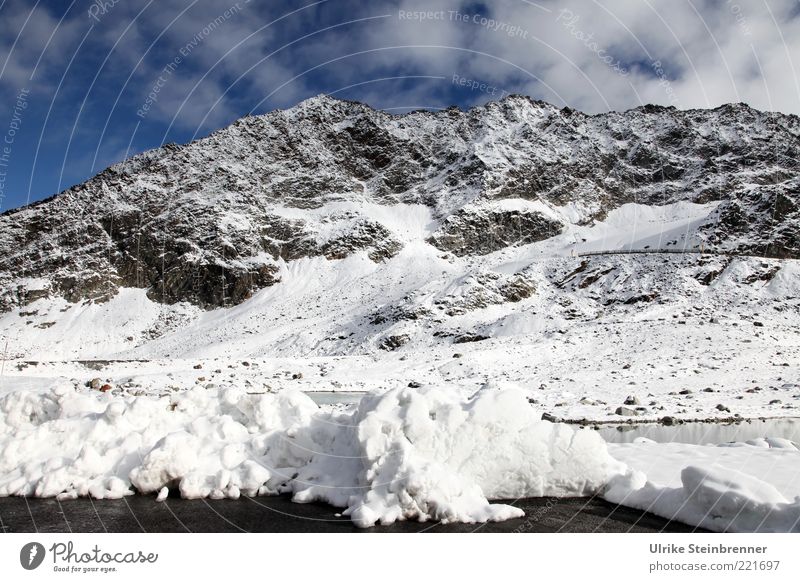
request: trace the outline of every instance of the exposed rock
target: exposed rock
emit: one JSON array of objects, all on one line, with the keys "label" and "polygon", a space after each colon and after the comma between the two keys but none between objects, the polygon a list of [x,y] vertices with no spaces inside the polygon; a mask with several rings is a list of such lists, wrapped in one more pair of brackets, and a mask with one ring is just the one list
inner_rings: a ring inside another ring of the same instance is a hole
[{"label": "exposed rock", "polygon": [[615,410],[615,414],[617,415],[629,417],[638,416],[638,412],[634,409],[628,408],[629,407],[620,406]]},{"label": "exposed rock", "polygon": [[453,343],[456,344],[465,343],[469,343],[483,341],[489,339],[489,336],[482,335],[478,334],[463,334],[454,338]]},{"label": "exposed rock", "polygon": [[506,247],[518,244],[528,244],[549,238],[560,233],[564,225],[538,212],[503,211],[488,209],[463,209],[445,220],[439,229],[428,241],[439,249],[451,252],[457,256],[472,255],[484,255]]},{"label": "exposed rock", "polygon": [[379,348],[388,351],[393,351],[406,344],[410,341],[410,337],[406,334],[400,335],[393,335],[386,338],[380,343]]},{"label": "exposed rock", "polygon": [[523,273],[518,273],[511,275],[503,275],[493,272],[482,272],[477,274],[464,277],[460,285],[453,293],[434,300],[435,305],[443,309],[448,316],[457,316],[493,305],[518,302],[533,295],[536,288],[535,283]]}]

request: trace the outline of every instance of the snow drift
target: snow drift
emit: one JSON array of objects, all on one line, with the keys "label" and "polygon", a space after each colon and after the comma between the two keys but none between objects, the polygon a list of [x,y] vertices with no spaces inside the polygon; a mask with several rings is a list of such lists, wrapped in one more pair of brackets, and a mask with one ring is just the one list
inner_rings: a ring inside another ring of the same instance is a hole
[{"label": "snow drift", "polygon": [[406,519],[479,522],[523,516],[521,509],[488,503],[487,499],[532,496],[581,496],[599,493],[611,477],[624,471],[625,466],[610,456],[603,440],[596,434],[542,421],[520,391],[485,389],[465,401],[451,391],[398,389],[365,398],[353,413],[325,413],[299,391],[250,396],[240,389],[198,389],[164,398],[136,397],[125,399],[76,393],[69,387],[42,394],[13,392],[0,399],[0,495],[116,498],[136,492],[165,494],[164,488],[177,487],[185,498],[218,498],[291,493],[297,502],[321,500],[344,509],[358,527]]},{"label": "snow drift", "polygon": [[795,444],[783,439],[754,439],[745,443],[704,446],[679,443],[658,444],[651,442],[609,446],[612,455],[638,470],[613,478],[603,495],[609,501],[648,511],[665,517],[714,531],[743,532],[783,532],[800,531],[800,452]]},{"label": "snow drift", "polygon": [[[466,399],[446,388],[398,389],[367,395],[352,412],[324,412],[304,393],[250,394],[239,388],[193,390],[159,398],[82,394],[65,385],[45,393],[15,391],[0,397],[0,495],[117,498],[135,493],[156,493],[162,501],[170,489],[178,489],[184,498],[231,498],[288,493],[298,502],[323,501],[343,509],[360,528],[408,519],[474,523],[522,517],[522,511],[510,505],[492,504],[488,500],[543,496],[603,496],[608,500],[718,531],[796,531],[800,520],[800,489],[794,477],[800,469],[800,452],[794,446],[771,449],[768,441],[732,447],[654,444],[607,445],[596,432],[544,421],[520,390],[488,386]],[[753,474],[737,470],[748,465]]]}]

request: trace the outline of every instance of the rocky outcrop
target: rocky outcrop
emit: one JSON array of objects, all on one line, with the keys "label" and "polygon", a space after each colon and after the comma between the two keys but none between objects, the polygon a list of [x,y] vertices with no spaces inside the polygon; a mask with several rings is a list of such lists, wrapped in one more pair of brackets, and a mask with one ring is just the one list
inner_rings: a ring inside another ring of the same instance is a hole
[{"label": "rocky outcrop", "polygon": [[432,245],[442,250],[451,252],[457,256],[472,255],[484,255],[511,246],[537,242],[559,234],[563,227],[561,223],[537,212],[527,212],[516,210],[490,210],[478,211],[462,209],[444,220],[440,228],[429,240]]}]

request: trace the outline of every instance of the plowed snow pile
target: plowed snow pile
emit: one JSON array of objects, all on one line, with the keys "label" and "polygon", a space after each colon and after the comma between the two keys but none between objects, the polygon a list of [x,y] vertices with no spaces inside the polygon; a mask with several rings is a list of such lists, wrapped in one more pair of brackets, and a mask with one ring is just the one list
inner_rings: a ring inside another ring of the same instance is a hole
[{"label": "plowed snow pile", "polygon": [[520,391],[484,389],[467,402],[447,390],[416,391],[404,388],[365,398],[353,414],[324,413],[304,394],[250,395],[234,388],[221,391],[200,389],[166,398],[99,398],[64,389],[45,394],[14,392],[0,399],[0,495],[120,497],[135,491],[149,493],[175,486],[184,497],[232,497],[292,492],[296,501],[323,500],[345,509],[359,527],[405,519],[481,522],[522,516],[521,510],[505,505],[490,505],[486,499],[544,495],[579,496],[598,493],[610,477],[623,471],[625,466],[608,455],[604,441],[595,434],[541,421]]},{"label": "plowed snow pile", "polygon": [[[782,493],[757,478],[722,470],[684,468],[682,489],[649,482],[643,473],[614,458],[604,440],[594,432],[544,421],[518,390],[485,387],[466,401],[449,389],[397,389],[365,397],[352,413],[324,412],[301,392],[252,395],[238,389],[198,389],[161,398],[79,394],[67,386],[47,393],[13,392],[0,398],[0,495],[116,498],[138,492],[166,495],[168,488],[178,488],[185,498],[218,498],[291,493],[297,502],[321,500],[344,509],[361,528],[405,519],[480,522],[521,517],[523,512],[509,505],[491,504],[487,500],[542,496],[585,496],[604,493],[610,499],[704,526],[737,529],[794,529],[800,500],[788,501]],[[800,453],[794,449],[783,451],[788,468],[800,469]],[[710,512],[721,520],[706,520],[698,511]],[[728,462],[742,462],[731,447]],[[636,460],[636,445],[628,445],[628,456]],[[645,451],[649,458],[658,451]]]}]

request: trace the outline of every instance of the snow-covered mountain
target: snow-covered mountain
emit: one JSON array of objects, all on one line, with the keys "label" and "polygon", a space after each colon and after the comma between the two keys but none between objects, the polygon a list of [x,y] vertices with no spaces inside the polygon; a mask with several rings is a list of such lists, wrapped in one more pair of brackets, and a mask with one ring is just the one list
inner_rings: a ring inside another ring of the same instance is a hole
[{"label": "snow-covered mountain", "polygon": [[[486,499],[552,495],[593,495],[718,531],[797,530],[797,445],[748,422],[757,437],[734,446],[664,445],[652,441],[608,446],[596,432],[543,421],[562,419],[584,423],[658,421],[670,428],[683,420],[734,420],[797,416],[800,405],[800,214],[798,210],[799,118],[733,105],[703,112],[651,107],[593,116],[516,96],[478,108],[392,116],[361,104],[317,97],[288,110],[245,119],[187,146],[170,145],[135,157],[49,200],[0,215],[0,446],[0,495],[118,498],[136,491],[165,499],[172,487],[191,498],[292,493],[295,501],[327,501],[363,527],[409,518],[473,522],[520,517],[521,511]],[[375,390],[355,407],[342,404]]]},{"label": "snow-covered mountain", "polygon": [[[601,219],[627,203],[659,207],[679,202],[712,205],[698,225],[697,240],[706,246],[774,257],[798,257],[800,220],[797,203],[800,122],[796,116],[756,111],[744,105],[728,105],[712,110],[679,111],[650,105],[625,112],[591,116],[517,96],[463,112],[455,108],[436,113],[424,111],[396,116],[356,103],[319,96],[287,110],[241,120],[185,147],[172,144],[134,157],[55,197],[0,216],[0,278],[4,311],[47,294],[72,300],[110,298],[119,287],[144,288],[155,302],[187,301],[205,308],[240,303],[255,291],[280,281],[280,262],[320,256],[339,260],[365,249],[373,262],[394,256],[419,233],[398,232],[391,223],[404,205],[426,211],[425,242],[456,256],[480,255],[537,241]],[[661,246],[687,244],[681,238],[658,241]]]},{"label": "snow-covered mountain", "polygon": [[[287,110],[245,119],[186,146],[169,145],[132,158],[55,197],[0,216],[0,333],[8,342],[8,358],[302,357],[401,353],[442,348],[495,349],[505,341],[534,343],[569,333],[595,333],[620,323],[671,321],[665,341],[690,350],[678,340],[696,321],[773,319],[773,333],[790,337],[797,329],[798,286],[796,261],[800,246],[800,214],[798,210],[800,122],[796,116],[756,111],[744,105],[687,111],[652,106],[593,116],[517,96],[472,109],[390,115],[361,104],[320,96]],[[678,254],[581,256],[584,252],[622,249],[699,249],[725,252],[717,255]]]}]

